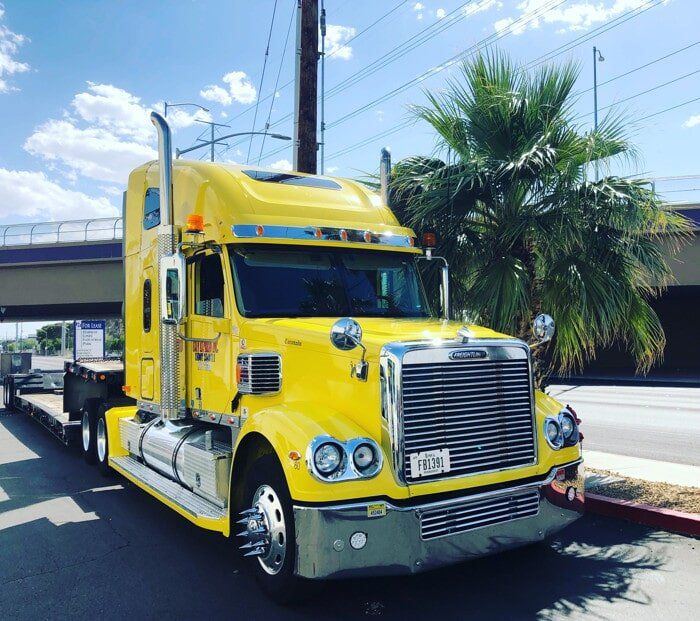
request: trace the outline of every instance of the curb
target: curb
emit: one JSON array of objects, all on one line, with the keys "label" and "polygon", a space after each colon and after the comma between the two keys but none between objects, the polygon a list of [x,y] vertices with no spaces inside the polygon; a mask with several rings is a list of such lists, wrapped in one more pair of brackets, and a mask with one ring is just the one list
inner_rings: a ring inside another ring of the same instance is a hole
[{"label": "curb", "polygon": [[612,498],[596,494],[586,493],[585,498],[586,511],[610,517],[623,519],[641,524],[666,530],[689,536],[700,537],[700,514],[692,514],[619,499]]}]

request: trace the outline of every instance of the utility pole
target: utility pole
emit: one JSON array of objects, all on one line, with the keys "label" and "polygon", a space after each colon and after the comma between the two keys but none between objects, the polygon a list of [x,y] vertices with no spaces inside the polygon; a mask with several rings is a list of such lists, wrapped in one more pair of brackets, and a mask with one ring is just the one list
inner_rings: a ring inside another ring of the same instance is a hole
[{"label": "utility pole", "polygon": [[210,140],[206,142],[210,145],[210,161],[213,162],[215,161],[215,144],[219,142],[219,140],[215,138],[215,127],[223,127],[230,128],[230,125],[224,124],[216,123],[212,121],[206,121],[198,119],[194,119],[196,121],[210,126]]},{"label": "utility pole", "polygon": [[[597,132],[598,128],[598,109],[597,86],[597,63],[605,60],[599,49],[595,45],[593,48],[593,74],[594,114],[594,131]],[[598,181],[598,161],[596,157],[594,166],[595,176],[595,180]]]},{"label": "utility pole", "polygon": [[297,0],[297,16],[295,108],[293,169],[297,171],[315,174],[317,170],[317,78],[319,11],[318,0]]},{"label": "utility pole", "polygon": [[320,28],[321,40],[321,51],[320,55],[321,59],[320,98],[320,130],[321,138],[319,146],[320,154],[320,174],[325,174],[325,56],[326,22],[326,13],[324,5],[324,0],[321,0]]}]

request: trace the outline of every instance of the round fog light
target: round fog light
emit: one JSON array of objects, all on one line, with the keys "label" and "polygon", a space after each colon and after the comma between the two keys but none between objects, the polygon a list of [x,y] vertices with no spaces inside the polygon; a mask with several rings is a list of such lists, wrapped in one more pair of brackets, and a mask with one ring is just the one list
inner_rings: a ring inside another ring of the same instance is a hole
[{"label": "round fog light", "polygon": [[358,550],[364,548],[367,542],[367,534],[363,532],[359,531],[352,534],[350,538],[350,544],[353,549]]},{"label": "round fog light", "polygon": [[355,450],[353,454],[353,459],[356,466],[360,471],[364,471],[372,465],[375,460],[375,454],[373,448],[368,444],[360,444]]}]

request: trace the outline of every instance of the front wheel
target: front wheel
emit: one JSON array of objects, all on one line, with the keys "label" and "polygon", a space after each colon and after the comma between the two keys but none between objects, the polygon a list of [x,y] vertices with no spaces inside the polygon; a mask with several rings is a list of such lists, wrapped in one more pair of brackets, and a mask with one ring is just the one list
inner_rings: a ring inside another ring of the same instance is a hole
[{"label": "front wheel", "polygon": [[264,455],[253,463],[246,481],[239,522],[244,528],[238,534],[244,542],[241,548],[245,556],[250,558],[250,565],[259,584],[269,597],[279,603],[286,604],[302,600],[308,594],[308,582],[294,575],[296,548],[293,510],[290,495],[280,464],[274,455]]}]

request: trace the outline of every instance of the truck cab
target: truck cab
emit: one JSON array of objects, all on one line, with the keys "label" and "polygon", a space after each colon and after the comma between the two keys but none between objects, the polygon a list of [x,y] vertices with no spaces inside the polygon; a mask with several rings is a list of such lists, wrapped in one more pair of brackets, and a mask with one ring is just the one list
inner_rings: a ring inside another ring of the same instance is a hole
[{"label": "truck cab", "polygon": [[[426,298],[417,264],[427,258],[413,231],[400,225],[383,197],[355,181],[245,166],[171,160],[168,124],[154,112],[160,139],[160,158],[131,172],[125,199],[125,393],[131,404],[103,408],[92,427],[98,459],[105,469],[117,471],[197,525],[235,539],[265,589],[280,600],[293,597],[301,580],[416,572],[542,540],[576,519],[583,510],[583,471],[576,413],[533,387],[530,345],[487,328],[447,319],[447,279],[442,306]],[[554,327],[542,318],[542,337]]]}]

